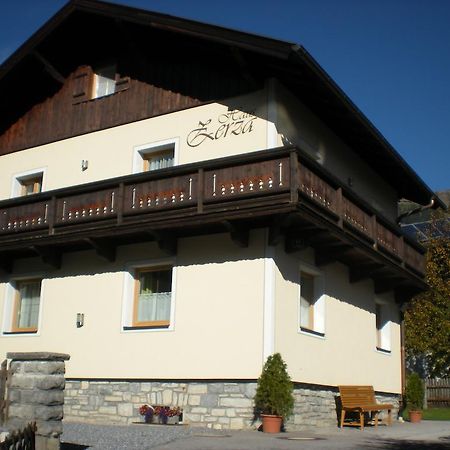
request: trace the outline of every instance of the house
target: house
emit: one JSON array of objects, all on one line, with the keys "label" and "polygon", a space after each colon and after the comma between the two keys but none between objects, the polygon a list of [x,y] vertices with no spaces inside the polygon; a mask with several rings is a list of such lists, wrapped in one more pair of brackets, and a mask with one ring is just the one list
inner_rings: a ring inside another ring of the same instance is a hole
[{"label": "house", "polygon": [[425,288],[423,247],[403,234],[396,223],[398,199],[405,198],[425,206],[434,195],[309,54],[295,44],[95,0],[72,0],[0,66],[0,300],[1,352],[52,351],[68,353],[65,419],[129,423],[139,420],[138,409],[143,403],[182,406],[186,422],[218,428],[243,428],[251,426],[256,380],[268,355],[280,351],[296,384],[296,407],[290,425],[336,423],[335,398],[337,384],[372,384],[381,398],[397,401],[402,388],[401,304]]}]

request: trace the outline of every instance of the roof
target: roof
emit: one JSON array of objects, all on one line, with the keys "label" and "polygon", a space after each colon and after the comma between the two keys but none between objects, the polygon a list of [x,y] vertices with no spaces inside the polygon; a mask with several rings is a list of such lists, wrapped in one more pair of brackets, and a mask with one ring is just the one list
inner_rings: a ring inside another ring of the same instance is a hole
[{"label": "roof", "polygon": [[[58,56],[58,68],[63,77],[68,75],[73,68],[71,62],[81,58],[82,53],[94,52],[98,34],[97,25],[117,32],[123,24],[152,30],[174,38],[183,37],[183,41],[192,40],[229,53],[230,48],[239,52],[243,70],[249,71],[252,76],[279,79],[336,134],[341,138],[397,191],[399,198],[404,197],[421,204],[427,204],[434,195],[432,191],[304,48],[296,44],[154,12],[95,0],[71,0],[0,66],[0,133],[10,121],[16,120],[32,106],[32,102],[38,102],[40,93],[35,91],[23,92],[20,100],[13,93],[12,84],[17,80],[23,80],[31,70],[40,74],[36,81],[44,92],[51,93],[58,74],[53,74],[53,78],[41,73],[47,58]],[[61,52],[62,41],[66,51]],[[445,206],[437,199],[438,206]],[[123,32],[120,38],[128,38]]]}]

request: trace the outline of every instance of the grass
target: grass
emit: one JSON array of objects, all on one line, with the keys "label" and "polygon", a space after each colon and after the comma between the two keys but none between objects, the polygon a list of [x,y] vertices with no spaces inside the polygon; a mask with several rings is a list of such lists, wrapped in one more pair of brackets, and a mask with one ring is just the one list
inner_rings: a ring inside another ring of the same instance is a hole
[{"label": "grass", "polygon": [[[442,407],[440,408],[432,408],[424,409],[423,412],[423,420],[435,420],[450,421],[450,408],[446,408]],[[403,412],[403,416],[405,420],[408,420],[408,408],[406,408]]]},{"label": "grass", "polygon": [[423,410],[423,419],[426,420],[446,420],[450,421],[450,408],[428,408],[430,409]]}]

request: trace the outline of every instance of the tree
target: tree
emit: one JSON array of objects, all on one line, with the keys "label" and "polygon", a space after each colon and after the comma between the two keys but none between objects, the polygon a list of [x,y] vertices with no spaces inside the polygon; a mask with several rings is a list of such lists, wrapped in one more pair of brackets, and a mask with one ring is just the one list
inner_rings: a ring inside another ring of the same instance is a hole
[{"label": "tree", "polygon": [[255,399],[255,406],[258,411],[263,414],[268,414],[282,416],[285,420],[292,413],[294,405],[293,388],[293,384],[287,371],[287,366],[278,352],[268,357],[258,381]]},{"label": "tree", "polygon": [[[426,280],[429,286],[428,290],[414,297],[405,313],[405,342],[407,361],[422,361],[425,367],[425,374],[430,377],[450,377],[450,230],[450,215],[448,211],[434,216],[430,224],[429,239],[426,243],[427,248],[426,261]],[[441,232],[439,237],[433,237],[437,226]]]}]

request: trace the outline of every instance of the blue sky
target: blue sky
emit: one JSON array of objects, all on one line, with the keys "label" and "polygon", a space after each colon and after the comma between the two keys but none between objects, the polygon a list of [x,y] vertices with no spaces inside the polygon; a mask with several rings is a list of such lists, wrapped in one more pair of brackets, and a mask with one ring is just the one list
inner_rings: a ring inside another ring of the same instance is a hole
[{"label": "blue sky", "polygon": [[[450,0],[246,0],[209,1],[203,0],[122,0],[114,2],[179,16],[273,37],[303,45],[426,183],[434,190],[450,189]],[[6,58],[67,2],[63,0],[2,0],[0,19],[0,62]]]}]

